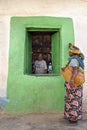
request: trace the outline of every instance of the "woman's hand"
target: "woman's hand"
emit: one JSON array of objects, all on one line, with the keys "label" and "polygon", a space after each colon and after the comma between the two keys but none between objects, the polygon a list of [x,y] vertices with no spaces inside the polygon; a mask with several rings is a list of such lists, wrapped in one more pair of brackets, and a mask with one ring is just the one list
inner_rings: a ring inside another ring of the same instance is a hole
[{"label": "woman's hand", "polygon": [[74,88],[74,81],[75,80],[71,79],[69,85],[70,83],[70,87],[73,88]]}]

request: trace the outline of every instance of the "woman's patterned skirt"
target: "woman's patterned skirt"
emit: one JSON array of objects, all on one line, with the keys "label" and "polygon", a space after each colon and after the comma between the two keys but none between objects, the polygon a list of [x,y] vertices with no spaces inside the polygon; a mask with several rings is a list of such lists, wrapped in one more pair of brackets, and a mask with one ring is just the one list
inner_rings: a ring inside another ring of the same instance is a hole
[{"label": "woman's patterned skirt", "polygon": [[74,89],[71,89],[69,83],[65,82],[66,93],[65,98],[65,104],[64,117],[69,120],[78,120],[82,119],[82,102],[83,92],[83,88],[84,87],[80,86]]}]

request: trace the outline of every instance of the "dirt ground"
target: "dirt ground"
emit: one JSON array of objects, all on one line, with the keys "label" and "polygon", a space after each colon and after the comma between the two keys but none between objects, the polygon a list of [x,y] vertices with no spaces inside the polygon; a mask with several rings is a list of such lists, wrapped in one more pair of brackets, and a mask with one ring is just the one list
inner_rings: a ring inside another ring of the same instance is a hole
[{"label": "dirt ground", "polygon": [[47,113],[39,113],[23,114],[19,115],[15,114],[16,115],[12,114],[7,114],[2,111],[0,113],[0,130],[87,130],[87,113],[84,113],[83,116],[83,120],[78,122],[77,124],[69,124],[69,122],[63,118],[63,112],[59,112]]}]

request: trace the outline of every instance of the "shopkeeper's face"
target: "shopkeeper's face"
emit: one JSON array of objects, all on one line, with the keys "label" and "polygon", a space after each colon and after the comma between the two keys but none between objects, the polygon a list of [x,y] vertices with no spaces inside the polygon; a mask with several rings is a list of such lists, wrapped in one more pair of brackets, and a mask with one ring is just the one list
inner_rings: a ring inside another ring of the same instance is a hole
[{"label": "shopkeeper's face", "polygon": [[38,59],[40,62],[43,58],[42,54],[39,54]]}]

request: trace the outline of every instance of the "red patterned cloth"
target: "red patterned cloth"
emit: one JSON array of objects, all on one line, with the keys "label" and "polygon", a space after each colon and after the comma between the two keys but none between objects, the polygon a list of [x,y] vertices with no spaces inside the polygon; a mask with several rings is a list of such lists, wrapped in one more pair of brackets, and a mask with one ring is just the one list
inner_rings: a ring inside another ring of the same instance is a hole
[{"label": "red patterned cloth", "polygon": [[84,87],[80,86],[75,89],[70,88],[70,87],[69,83],[67,83],[65,82],[66,93],[65,98],[65,106],[64,115],[66,119],[71,120],[78,120],[82,119],[82,102],[83,92],[83,88]]}]

